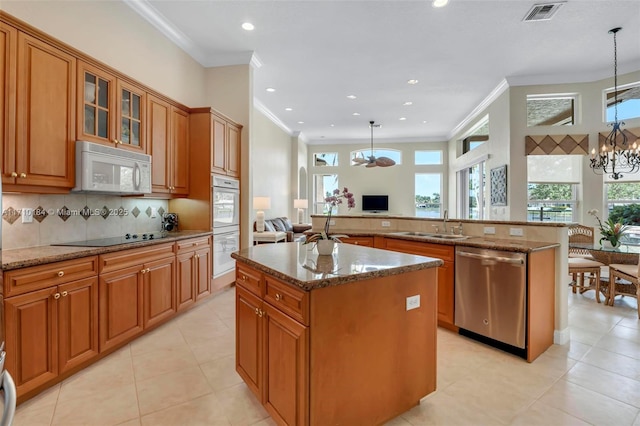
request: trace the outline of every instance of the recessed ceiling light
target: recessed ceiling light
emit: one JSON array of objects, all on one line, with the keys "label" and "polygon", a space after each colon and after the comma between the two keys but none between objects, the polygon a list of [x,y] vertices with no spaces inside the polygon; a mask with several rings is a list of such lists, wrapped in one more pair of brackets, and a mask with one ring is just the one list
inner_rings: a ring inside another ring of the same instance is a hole
[{"label": "recessed ceiling light", "polygon": [[440,8],[438,7],[443,7],[447,5],[449,0],[433,0],[433,4],[432,2],[433,7]]},{"label": "recessed ceiling light", "polygon": [[355,116],[359,116],[361,114],[357,112],[355,112],[351,115]]},{"label": "recessed ceiling light", "polygon": [[330,127],[335,127],[335,125],[334,124],[330,124]]},{"label": "recessed ceiling light", "polygon": [[413,104],[413,102],[409,101],[405,102],[402,104],[405,106],[409,106]]},{"label": "recessed ceiling light", "polygon": [[299,121],[296,123],[300,124],[304,124],[304,121]]},{"label": "recessed ceiling light", "polygon": [[293,109],[289,107],[285,108],[285,111],[292,111]]},{"label": "recessed ceiling light", "polygon": [[399,119],[400,121],[404,121],[408,119],[405,117],[400,117]]},{"label": "recessed ceiling light", "polygon": [[248,22],[246,22],[242,24],[242,28],[247,31],[251,31],[255,29],[254,25]]},{"label": "recessed ceiling light", "polygon": [[422,123],[425,124],[428,122],[427,120],[423,120]]},{"label": "recessed ceiling light", "polygon": [[348,100],[349,99],[353,99],[351,100],[358,98],[354,95],[347,95]]},{"label": "recessed ceiling light", "polygon": [[411,79],[407,81],[407,83],[413,85],[418,84],[418,80],[416,79]]},{"label": "recessed ceiling light", "polygon": [[270,87],[265,90],[268,92],[273,92],[277,91],[273,88]]}]

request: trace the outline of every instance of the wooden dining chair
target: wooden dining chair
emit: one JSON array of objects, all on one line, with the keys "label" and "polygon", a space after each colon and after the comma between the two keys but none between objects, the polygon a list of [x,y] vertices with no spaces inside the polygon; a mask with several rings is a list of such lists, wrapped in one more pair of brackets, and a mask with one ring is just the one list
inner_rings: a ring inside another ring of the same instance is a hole
[{"label": "wooden dining chair", "polygon": [[[569,227],[568,232],[568,239],[569,243],[583,243],[594,244],[594,228],[578,224]],[[593,259],[591,254],[587,249],[573,247],[569,247],[569,257],[579,257]]]},{"label": "wooden dining chair", "polygon": [[[572,277],[571,287],[574,294],[579,290],[581,294],[589,290],[595,290],[596,294],[596,301],[600,304],[601,282],[601,267],[607,266],[605,264],[597,261],[593,258],[589,251],[579,248],[569,247],[569,257],[568,261],[569,271]],[[581,225],[573,225],[568,229],[569,243],[586,243],[593,244],[594,240],[594,228]]]},{"label": "wooden dining chair", "polygon": [[640,287],[639,283],[640,271],[640,263],[636,264],[609,264],[609,277],[610,281],[608,297],[606,302],[613,307],[615,297],[619,295],[624,296],[636,297],[638,304],[638,317],[640,321]]}]

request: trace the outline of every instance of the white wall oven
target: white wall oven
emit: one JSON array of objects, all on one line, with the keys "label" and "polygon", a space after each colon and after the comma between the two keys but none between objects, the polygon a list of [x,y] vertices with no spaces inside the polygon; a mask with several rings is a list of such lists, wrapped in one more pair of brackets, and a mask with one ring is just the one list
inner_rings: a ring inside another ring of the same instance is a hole
[{"label": "white wall oven", "polygon": [[217,277],[232,271],[235,267],[235,260],[231,258],[231,253],[239,249],[240,230],[239,223],[240,199],[239,180],[222,176],[212,175],[212,218],[213,240],[213,278]]}]

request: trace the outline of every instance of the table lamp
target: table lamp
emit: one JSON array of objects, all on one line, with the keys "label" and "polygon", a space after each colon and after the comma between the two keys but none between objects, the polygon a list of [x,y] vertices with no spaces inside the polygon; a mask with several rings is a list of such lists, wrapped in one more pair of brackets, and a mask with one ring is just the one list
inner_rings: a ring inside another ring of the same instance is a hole
[{"label": "table lamp", "polygon": [[257,210],[256,217],[256,232],[264,232],[265,226],[265,219],[263,210],[270,209],[270,197],[253,197],[253,209]]},{"label": "table lamp", "polygon": [[308,200],[306,199],[294,199],[294,208],[298,208],[298,222],[299,224],[303,223],[303,221],[304,209],[308,208]]}]

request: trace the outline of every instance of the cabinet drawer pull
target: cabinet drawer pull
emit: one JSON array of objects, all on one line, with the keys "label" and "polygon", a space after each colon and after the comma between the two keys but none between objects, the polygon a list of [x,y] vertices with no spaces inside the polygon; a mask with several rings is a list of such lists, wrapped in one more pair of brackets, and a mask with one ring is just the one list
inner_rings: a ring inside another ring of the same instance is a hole
[{"label": "cabinet drawer pull", "polygon": [[62,297],[66,297],[68,294],[68,292],[67,291],[63,291],[62,293]]},{"label": "cabinet drawer pull", "polygon": [[247,277],[244,275],[242,275],[241,278],[243,281],[247,281]]},{"label": "cabinet drawer pull", "polygon": [[260,311],[259,308],[256,307],[255,310],[255,314],[258,315]]},{"label": "cabinet drawer pull", "polygon": [[278,301],[282,300],[282,296],[278,293],[276,293],[275,296],[275,300]]},{"label": "cabinet drawer pull", "polygon": [[145,274],[147,272],[146,269],[142,269],[140,272],[142,273],[140,274]]},{"label": "cabinet drawer pull", "polygon": [[63,277],[64,275],[64,271],[59,271],[57,274],[58,277]]},{"label": "cabinet drawer pull", "polygon": [[16,177],[19,175],[15,172],[11,172],[10,176],[15,178]]},{"label": "cabinet drawer pull", "polygon": [[261,310],[257,310],[259,311],[258,316],[262,318],[265,313],[265,312]]},{"label": "cabinet drawer pull", "polygon": [[26,178],[27,176],[27,174],[23,172],[24,173],[20,173],[20,178]]},{"label": "cabinet drawer pull", "polygon": [[55,293],[54,295],[54,299],[59,299],[61,295],[59,294],[61,293]]}]

